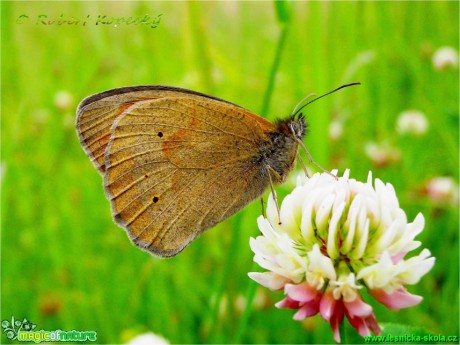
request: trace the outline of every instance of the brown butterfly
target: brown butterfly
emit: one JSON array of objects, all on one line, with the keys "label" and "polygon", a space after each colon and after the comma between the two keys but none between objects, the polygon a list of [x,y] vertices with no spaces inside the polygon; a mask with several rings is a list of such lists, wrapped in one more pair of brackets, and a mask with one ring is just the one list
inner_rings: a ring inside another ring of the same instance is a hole
[{"label": "brown butterfly", "polygon": [[[99,172],[103,175],[105,192],[110,202],[115,221],[127,231],[132,241],[142,249],[159,256],[168,257],[176,255],[199,234],[232,215],[265,192],[268,186],[284,182],[288,174],[293,168],[299,145],[305,136],[306,124],[303,114],[297,115],[310,101],[286,119],[272,123],[235,104],[194,91],[173,87],[153,85],[118,88],[87,97],[78,105],[76,126],[81,145]],[[313,101],[339,89],[356,83],[344,85],[318,98]]]}]

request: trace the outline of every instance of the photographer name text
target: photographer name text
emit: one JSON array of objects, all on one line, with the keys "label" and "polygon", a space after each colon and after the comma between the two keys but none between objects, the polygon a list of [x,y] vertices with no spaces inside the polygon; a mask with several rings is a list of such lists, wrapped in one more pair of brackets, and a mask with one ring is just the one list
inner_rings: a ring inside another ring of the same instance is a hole
[{"label": "photographer name text", "polygon": [[66,16],[63,14],[57,17],[53,17],[45,14],[41,14],[33,16],[30,16],[26,14],[23,14],[17,17],[16,23],[21,25],[24,24],[31,24],[39,26],[88,26],[92,25],[99,26],[108,26],[119,27],[124,25],[129,26],[143,26],[153,28],[157,28],[161,21],[163,14],[153,15],[146,14],[142,16],[123,16],[93,15],[87,15],[83,18],[77,18],[73,16]]}]

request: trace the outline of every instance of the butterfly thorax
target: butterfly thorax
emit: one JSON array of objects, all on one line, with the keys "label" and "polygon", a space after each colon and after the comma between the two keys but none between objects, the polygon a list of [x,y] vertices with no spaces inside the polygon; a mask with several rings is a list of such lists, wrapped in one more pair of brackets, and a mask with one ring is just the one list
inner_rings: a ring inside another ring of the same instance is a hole
[{"label": "butterfly thorax", "polygon": [[292,169],[293,169],[298,147],[298,140],[302,140],[305,135],[306,125],[304,118],[300,116],[298,119],[290,118],[283,120],[276,121],[276,130],[269,133],[269,142],[261,148],[261,153],[264,163],[264,167],[271,176],[272,180],[276,183],[283,183]]}]

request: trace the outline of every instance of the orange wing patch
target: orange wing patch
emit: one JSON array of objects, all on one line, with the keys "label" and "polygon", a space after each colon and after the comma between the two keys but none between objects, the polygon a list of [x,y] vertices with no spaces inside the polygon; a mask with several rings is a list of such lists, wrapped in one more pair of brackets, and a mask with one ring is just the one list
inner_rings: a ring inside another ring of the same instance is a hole
[{"label": "orange wing patch", "polygon": [[[199,121],[194,117],[189,118],[189,123],[185,128],[177,130],[168,136],[163,136],[164,140],[162,147],[163,152],[166,158],[171,161],[173,160],[175,155],[179,152],[177,152],[186,142],[191,150],[197,143],[193,141],[195,134],[194,132],[198,129]],[[195,113],[195,110],[192,111]]]}]

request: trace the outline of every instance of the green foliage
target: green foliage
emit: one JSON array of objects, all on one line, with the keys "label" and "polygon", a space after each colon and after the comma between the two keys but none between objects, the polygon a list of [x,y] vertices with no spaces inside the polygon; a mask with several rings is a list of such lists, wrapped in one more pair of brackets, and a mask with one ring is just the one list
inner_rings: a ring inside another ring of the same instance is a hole
[{"label": "green foliage", "polygon": [[[434,269],[409,291],[426,297],[421,305],[394,313],[368,298],[380,322],[397,322],[427,329],[434,334],[459,334],[458,206],[438,205],[428,199],[423,186],[433,176],[452,176],[458,182],[459,158],[458,102],[459,86],[458,69],[435,70],[432,63],[433,51],[442,46],[458,47],[458,2],[275,2],[203,2],[57,2],[2,2],[1,39],[2,78],[1,111],[2,145],[1,320],[26,318],[43,330],[97,330],[99,343],[122,343],[143,332],[151,331],[177,343],[332,343],[330,327],[317,316],[302,323],[292,320],[293,311],[274,309],[273,304],[282,298],[282,292],[271,292],[258,287],[246,275],[254,269],[248,238],[258,234],[256,220],[261,212],[258,202],[201,236],[174,259],[156,259],[132,246],[125,233],[112,222],[109,205],[104,196],[101,179],[80,147],[74,128],[75,109],[79,101],[88,95],[116,87],[143,84],[165,84],[206,92],[258,112],[270,119],[287,116],[302,97],[311,92],[324,93],[346,82],[360,81],[362,86],[345,89],[305,108],[311,131],[305,142],[316,161],[327,169],[351,169],[351,177],[363,180],[372,169],[374,176],[393,184],[410,221],[421,211],[426,219],[425,231],[418,237],[437,259]],[[408,108],[423,111],[429,122],[428,132],[422,137],[402,136],[395,131],[397,115]],[[401,159],[377,168],[365,154],[365,142],[385,142],[401,151]],[[95,25],[97,16],[141,17],[163,15],[156,29],[143,24]],[[43,24],[36,19],[40,15],[58,19],[61,15],[69,20],[88,20],[87,24]],[[327,135],[330,122],[339,119],[343,124],[343,136],[335,141]],[[282,196],[294,186],[289,183],[276,189]],[[67,101],[58,92],[67,91],[73,99]],[[245,308],[245,300],[253,300],[252,307]],[[24,14],[30,17],[23,22],[19,17]]]}]

